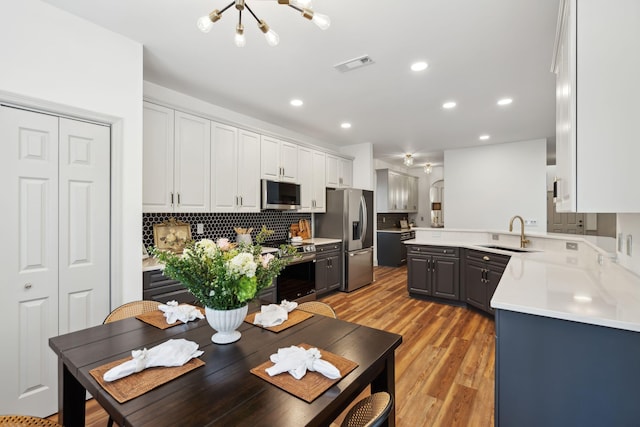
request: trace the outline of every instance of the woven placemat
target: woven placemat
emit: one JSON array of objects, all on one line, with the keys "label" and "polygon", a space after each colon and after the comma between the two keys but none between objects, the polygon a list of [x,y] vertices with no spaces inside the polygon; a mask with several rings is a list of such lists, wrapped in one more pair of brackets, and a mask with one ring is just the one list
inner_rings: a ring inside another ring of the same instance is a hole
[{"label": "woven placemat", "polygon": [[[330,379],[317,372],[307,371],[305,375],[299,380],[297,380],[287,372],[273,376],[269,376],[265,370],[275,364],[269,360],[249,371],[255,375],[291,394],[310,403],[339,381],[358,366],[358,364],[340,356],[324,350],[320,350],[321,358],[333,364],[340,371],[341,377],[337,379]],[[308,349],[314,347],[307,344],[301,344],[298,346]]]},{"label": "woven placemat", "polygon": [[[144,322],[160,329],[166,329],[174,326],[183,324],[183,322],[179,320],[172,324],[168,324],[165,317],[164,318],[164,313],[160,310],[153,310],[136,316],[136,319],[140,320]],[[204,308],[196,307],[201,311],[204,316],[205,313]]]},{"label": "woven placemat", "polygon": [[124,403],[158,387],[184,374],[206,364],[202,360],[195,358],[181,366],[177,367],[155,367],[146,369],[142,371],[111,382],[104,381],[103,376],[108,370],[124,362],[133,359],[129,357],[100,366],[89,371],[96,381],[115,399],[120,403]]},{"label": "woven placemat", "polygon": [[257,313],[252,313],[245,317],[245,322],[249,323],[255,326],[261,327],[277,333],[304,321],[314,316],[312,315],[314,314],[301,310],[294,309],[294,310],[288,313],[288,319],[284,322],[282,324],[270,327],[264,327],[260,325],[254,324],[255,317]]}]

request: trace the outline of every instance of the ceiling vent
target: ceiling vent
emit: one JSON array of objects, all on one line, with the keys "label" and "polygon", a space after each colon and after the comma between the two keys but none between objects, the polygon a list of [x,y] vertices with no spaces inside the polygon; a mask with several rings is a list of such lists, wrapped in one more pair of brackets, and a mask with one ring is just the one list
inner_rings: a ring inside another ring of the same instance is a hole
[{"label": "ceiling vent", "polygon": [[345,72],[349,71],[368,65],[375,63],[368,55],[363,55],[365,56],[358,57],[335,65],[334,64],[334,68],[341,72]]}]

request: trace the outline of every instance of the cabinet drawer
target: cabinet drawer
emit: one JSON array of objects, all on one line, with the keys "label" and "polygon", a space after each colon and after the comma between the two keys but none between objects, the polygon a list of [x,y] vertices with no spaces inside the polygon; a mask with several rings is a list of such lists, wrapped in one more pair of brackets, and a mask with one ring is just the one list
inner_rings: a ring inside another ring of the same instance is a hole
[{"label": "cabinet drawer", "polygon": [[444,256],[459,257],[460,249],[456,247],[437,246],[411,245],[409,245],[408,250],[409,254],[422,254]]},{"label": "cabinet drawer", "polygon": [[510,259],[510,256],[506,255],[493,253],[470,249],[466,249],[466,259],[471,260],[490,263],[498,267],[501,267],[503,271]]},{"label": "cabinet drawer", "polygon": [[318,255],[325,254],[329,255],[330,253],[338,251],[342,248],[340,243],[336,243],[334,244],[329,244],[318,246],[316,246],[316,252]]}]

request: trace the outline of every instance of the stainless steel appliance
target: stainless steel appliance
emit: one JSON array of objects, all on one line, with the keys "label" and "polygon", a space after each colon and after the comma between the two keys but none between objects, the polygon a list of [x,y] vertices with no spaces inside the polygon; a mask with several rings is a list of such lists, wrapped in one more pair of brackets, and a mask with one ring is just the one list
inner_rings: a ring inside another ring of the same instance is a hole
[{"label": "stainless steel appliance", "polygon": [[[281,271],[276,280],[276,291],[278,303],[284,300],[302,302],[316,300],[315,289],[315,245],[311,244],[304,244],[302,245],[294,245],[297,250],[297,254],[285,268]],[[273,246],[277,247],[285,242],[273,242]]]},{"label": "stainless steel appliance", "polygon": [[300,192],[300,184],[273,181],[262,179],[262,209],[291,210],[296,210],[300,208],[301,199]]},{"label": "stainless steel appliance", "polygon": [[349,292],[371,283],[373,279],[373,191],[356,189],[337,189],[333,190],[327,190],[326,213],[315,215],[315,236],[319,237],[341,239],[344,255],[342,283],[343,283],[341,290]]}]

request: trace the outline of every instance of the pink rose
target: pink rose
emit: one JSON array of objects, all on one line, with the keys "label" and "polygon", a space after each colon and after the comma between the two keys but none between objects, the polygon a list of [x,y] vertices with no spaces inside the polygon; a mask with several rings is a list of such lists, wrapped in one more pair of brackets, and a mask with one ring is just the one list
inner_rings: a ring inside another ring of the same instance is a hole
[{"label": "pink rose", "polygon": [[263,268],[267,268],[269,263],[274,257],[273,255],[268,253],[269,254],[262,255],[260,259],[261,259],[262,266]]},{"label": "pink rose", "polygon": [[218,247],[222,250],[226,250],[230,248],[230,244],[229,239],[225,238],[219,238],[216,243]]}]

